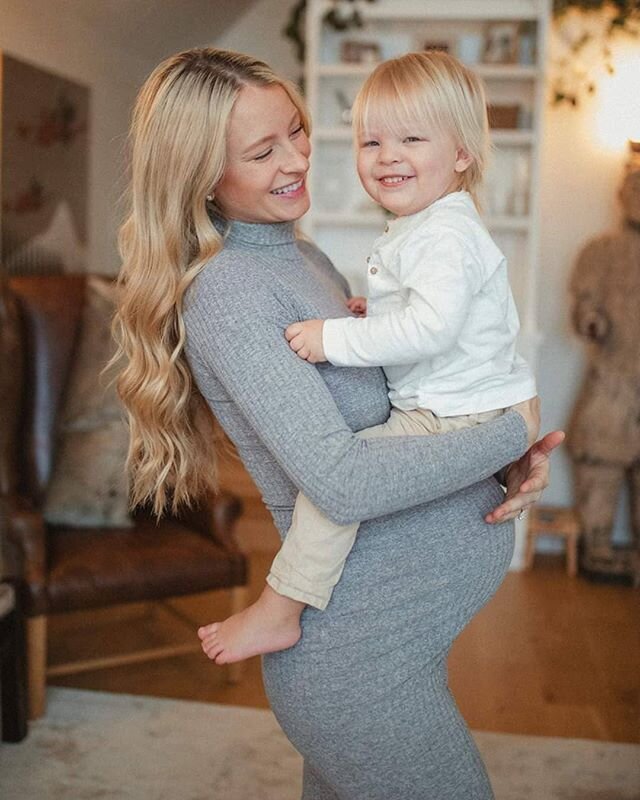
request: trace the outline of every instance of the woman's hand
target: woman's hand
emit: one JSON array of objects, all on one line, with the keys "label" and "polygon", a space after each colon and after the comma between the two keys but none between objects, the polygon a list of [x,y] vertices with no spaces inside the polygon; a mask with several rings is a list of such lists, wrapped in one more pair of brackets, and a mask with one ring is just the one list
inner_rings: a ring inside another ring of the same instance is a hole
[{"label": "woman's hand", "polygon": [[506,479],[507,491],[504,502],[484,517],[487,523],[501,523],[515,518],[539,500],[543,491],[549,483],[549,460],[551,452],[563,442],[565,435],[563,431],[555,431],[548,434],[535,444],[517,461],[508,466],[506,472]]},{"label": "woman's hand", "polygon": [[516,411],[523,417],[527,427],[528,443],[529,447],[533,446],[537,439],[540,427],[540,401],[538,395],[527,400],[510,407]]}]

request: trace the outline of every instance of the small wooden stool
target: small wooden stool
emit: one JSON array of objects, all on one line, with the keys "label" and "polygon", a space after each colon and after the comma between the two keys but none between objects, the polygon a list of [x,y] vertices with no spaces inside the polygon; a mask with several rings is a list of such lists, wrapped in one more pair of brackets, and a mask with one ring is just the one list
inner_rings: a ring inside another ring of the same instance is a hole
[{"label": "small wooden stool", "polygon": [[556,536],[563,537],[566,541],[567,569],[568,574],[573,578],[577,573],[577,546],[581,531],[577,514],[573,508],[569,508],[550,506],[535,506],[529,513],[526,541],[525,560],[524,568],[528,570],[532,567],[534,561],[536,540],[538,536]]}]

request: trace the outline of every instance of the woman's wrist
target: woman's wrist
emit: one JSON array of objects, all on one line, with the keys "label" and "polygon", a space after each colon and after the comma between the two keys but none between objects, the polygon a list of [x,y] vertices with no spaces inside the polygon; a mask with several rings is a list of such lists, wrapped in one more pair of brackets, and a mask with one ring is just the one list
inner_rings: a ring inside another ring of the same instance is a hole
[{"label": "woman's wrist", "polygon": [[540,428],[540,401],[537,395],[533,397],[512,406],[512,410],[519,414],[523,420],[525,425],[527,437],[527,449],[533,445],[537,440]]}]

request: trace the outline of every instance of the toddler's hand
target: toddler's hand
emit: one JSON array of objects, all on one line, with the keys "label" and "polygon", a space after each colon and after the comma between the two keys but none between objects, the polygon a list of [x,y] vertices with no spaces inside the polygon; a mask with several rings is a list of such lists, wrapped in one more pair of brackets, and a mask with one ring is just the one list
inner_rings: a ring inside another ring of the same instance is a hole
[{"label": "toddler's hand", "polygon": [[305,320],[307,321],[294,323],[287,328],[285,332],[285,336],[292,350],[301,358],[311,363],[317,363],[327,361],[323,348],[322,338],[323,324],[323,320]]},{"label": "toddler's hand", "polygon": [[358,316],[362,317],[366,316],[367,310],[367,301],[366,297],[358,296],[350,298],[347,302],[347,306],[350,311]]}]

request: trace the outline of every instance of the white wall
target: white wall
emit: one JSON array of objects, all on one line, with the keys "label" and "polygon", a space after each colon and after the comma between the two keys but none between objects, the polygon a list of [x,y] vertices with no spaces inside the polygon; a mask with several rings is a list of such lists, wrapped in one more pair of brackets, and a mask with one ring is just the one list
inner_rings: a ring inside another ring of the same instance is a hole
[{"label": "white wall", "polygon": [[129,113],[137,87],[147,71],[147,64],[137,58],[135,54],[117,51],[104,45],[96,34],[60,4],[44,0],[0,0],[0,48],[11,55],[90,87],[90,113],[89,264],[92,271],[110,273],[117,271],[119,264],[116,246],[116,232],[119,222],[117,200],[122,190],[123,150],[129,119]]},{"label": "white wall", "polygon": [[296,61],[293,47],[289,40],[284,38],[282,31],[288,19],[290,10],[295,0],[256,0],[248,10],[230,26],[223,34],[212,41],[212,46],[245,52],[265,61],[278,73],[295,81],[299,79],[302,73],[302,67]]}]

